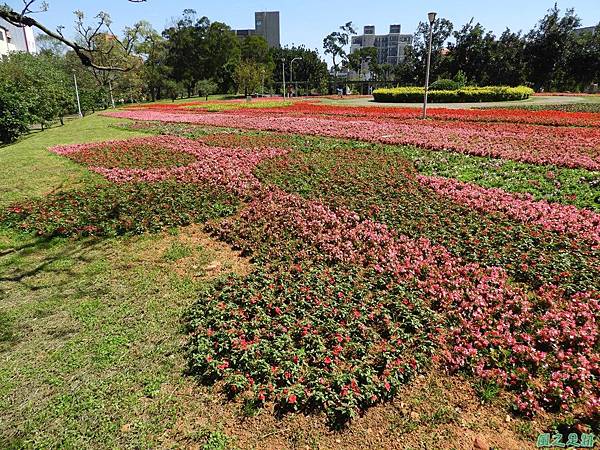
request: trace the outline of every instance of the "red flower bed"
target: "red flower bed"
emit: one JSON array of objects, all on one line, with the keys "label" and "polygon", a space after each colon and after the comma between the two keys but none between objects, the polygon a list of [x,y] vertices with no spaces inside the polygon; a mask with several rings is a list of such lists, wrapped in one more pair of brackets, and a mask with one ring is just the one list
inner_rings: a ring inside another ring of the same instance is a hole
[{"label": "red flower bed", "polygon": [[[256,165],[265,159],[284,154],[287,150],[276,148],[255,148],[213,147],[188,139],[169,136],[156,136],[128,140],[55,147],[51,150],[58,154],[66,156],[76,161],[90,165],[90,169],[104,176],[111,181],[120,183],[131,182],[157,182],[171,179],[187,183],[204,183],[225,188],[240,195],[246,195],[261,186],[252,172]],[[169,152],[175,155],[186,155],[192,158],[192,163],[185,165],[173,165],[169,167],[163,167],[163,161],[170,158],[164,157],[151,165],[152,156],[159,151],[161,156]],[[122,160],[138,162],[143,160],[146,168],[122,168]],[[102,166],[103,163],[111,163],[107,166]],[[145,153],[151,148],[150,154]],[[121,164],[115,166],[115,161]]]},{"label": "red flower bed", "polygon": [[460,182],[453,179],[437,177],[418,176],[419,182],[440,194],[462,204],[483,212],[494,213],[501,213],[515,220],[528,224],[538,225],[547,230],[575,235],[596,249],[600,244],[600,214],[588,210],[566,205],[544,201],[534,201],[530,194],[511,194],[499,189],[488,189],[469,183]]},{"label": "red flower bed", "polygon": [[[481,109],[435,108],[428,109],[429,118],[440,120],[454,120],[464,122],[493,122],[540,125],[593,127],[600,126],[600,113],[588,112],[569,112],[553,110],[499,109]],[[253,108],[252,114],[275,115],[273,114],[311,116],[339,116],[373,120],[401,120],[416,119],[420,117],[421,112],[419,108],[403,107],[341,106],[322,104],[309,101],[294,101],[291,105],[283,106],[271,106],[266,99],[267,108]],[[189,106],[207,106],[203,103],[186,103],[177,105],[163,104],[150,105],[139,109],[157,110],[176,113],[205,113],[204,108],[189,108]],[[235,106],[244,102],[238,101],[211,102],[211,104]],[[233,109],[230,113],[248,114],[248,108]],[[253,100],[259,104],[260,100]]]},{"label": "red flower bed", "polygon": [[201,124],[211,126],[253,129],[354,139],[391,144],[413,145],[434,150],[450,150],[474,155],[508,159],[537,164],[551,164],[567,167],[579,167],[591,170],[600,170],[600,129],[557,127],[552,128],[530,125],[503,124],[463,123],[455,121],[419,121],[392,122],[384,120],[354,120],[347,118],[329,119],[314,117],[268,116],[250,111],[243,114],[175,114],[150,111],[122,111],[107,114],[116,117],[143,120]]},{"label": "red flower bed", "polygon": [[[590,416],[597,414],[600,403],[598,346],[600,342],[600,298],[597,293],[585,292],[567,296],[556,287],[547,286],[532,294],[512,285],[502,268],[483,268],[477,264],[466,264],[451,255],[441,246],[433,245],[426,239],[413,240],[396,233],[383,224],[368,220],[361,220],[356,213],[342,209],[334,210],[319,202],[306,200],[279,190],[272,190],[253,200],[238,218],[225,221],[218,231],[224,238],[265,261],[271,261],[277,266],[297,264],[306,259],[326,264],[346,264],[372,271],[389,290],[398,284],[441,314],[445,323],[440,323],[438,339],[443,351],[443,358],[451,369],[466,368],[485,380],[517,391],[516,406],[524,413],[530,414],[541,408],[560,408],[563,412],[582,404]],[[228,348],[230,344],[215,341],[212,348]],[[236,359],[246,356],[237,354]]]},{"label": "red flower bed", "polygon": [[[584,112],[579,113],[556,111],[537,111],[513,109],[466,109],[430,108],[427,113],[431,119],[482,122],[493,122],[563,126],[582,126],[587,127],[600,126],[600,114]],[[311,116],[322,115],[344,116],[371,119],[391,119],[402,120],[419,118],[421,113],[419,108],[374,107],[340,106],[302,102],[296,102],[292,106],[261,109],[260,112],[267,114],[287,114],[294,113]]]}]

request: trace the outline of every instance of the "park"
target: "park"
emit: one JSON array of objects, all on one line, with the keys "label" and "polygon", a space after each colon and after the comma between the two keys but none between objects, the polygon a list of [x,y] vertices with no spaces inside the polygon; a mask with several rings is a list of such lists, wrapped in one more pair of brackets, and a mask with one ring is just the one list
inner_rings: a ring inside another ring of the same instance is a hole
[{"label": "park", "polygon": [[[355,449],[472,449],[595,448],[600,430],[600,99],[600,26],[580,33],[580,20],[573,10],[549,9],[528,35],[507,31],[497,37],[472,20],[456,30],[441,12],[425,14],[400,64],[381,63],[374,47],[357,48],[369,39],[369,25],[360,36],[350,21],[322,38],[325,57],[305,46],[271,46],[271,33],[246,35],[188,9],[160,33],[142,21],[117,34],[110,16],[76,14],[75,38],[46,26],[36,1],[0,6],[0,20],[37,31],[38,52],[13,51],[0,58],[0,448]],[[563,52],[551,61],[545,51],[558,42]],[[134,11],[153,2],[123,2]],[[257,15],[256,34],[266,17]]]}]

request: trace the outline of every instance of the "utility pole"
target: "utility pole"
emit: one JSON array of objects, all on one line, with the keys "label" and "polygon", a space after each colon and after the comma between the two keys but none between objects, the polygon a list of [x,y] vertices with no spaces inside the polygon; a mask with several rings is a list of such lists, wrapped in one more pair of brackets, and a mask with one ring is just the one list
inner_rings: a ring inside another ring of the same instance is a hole
[{"label": "utility pole", "polygon": [[78,88],[77,80],[75,70],[73,70],[74,83],[75,87],[76,98],[77,102],[78,112],[79,117],[82,118],[83,116],[80,103],[80,99],[79,95]]},{"label": "utility pole", "polygon": [[109,81],[109,88],[110,98],[113,110],[114,108],[115,110],[115,104],[113,95],[112,84],[110,80]]},{"label": "utility pole", "polygon": [[[290,65],[290,84],[294,83],[293,82],[293,64],[295,61],[302,60],[302,57],[296,57],[292,59]],[[297,94],[297,84],[296,86],[296,96]]]},{"label": "utility pole", "polygon": [[285,58],[283,58],[281,59],[282,63],[282,70],[283,92],[283,97],[284,99],[286,98],[286,94],[285,73]]},{"label": "utility pole", "polygon": [[424,102],[423,106],[422,119],[426,119],[427,115],[427,105],[428,97],[429,81],[430,73],[431,57],[432,47],[433,27],[436,17],[437,13],[435,12],[428,13],[428,17],[430,25],[429,32],[428,54],[427,61],[426,76],[425,83]]}]

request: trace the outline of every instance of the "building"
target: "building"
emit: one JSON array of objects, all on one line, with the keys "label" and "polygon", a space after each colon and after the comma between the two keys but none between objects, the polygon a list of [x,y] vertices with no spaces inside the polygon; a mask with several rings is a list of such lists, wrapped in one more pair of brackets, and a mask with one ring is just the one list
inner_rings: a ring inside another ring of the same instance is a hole
[{"label": "building", "polygon": [[241,39],[254,35],[262,36],[267,42],[270,47],[280,48],[280,13],[277,11],[272,11],[266,12],[255,12],[255,29],[246,29],[236,30],[236,35]]},{"label": "building", "polygon": [[586,27],[575,29],[574,32],[575,33],[579,35],[579,34],[588,33],[595,33],[597,28],[596,26],[592,26],[590,27]]},{"label": "building", "polygon": [[382,35],[377,35],[375,31],[375,26],[371,25],[364,26],[364,30],[362,35],[352,37],[350,53],[352,53],[362,48],[373,47],[377,49],[377,63],[384,64],[397,65],[404,61],[405,53],[405,49],[413,44],[413,36],[409,34],[401,34],[401,25],[395,24],[390,26],[388,34]]},{"label": "building", "polygon": [[37,53],[37,50],[33,31],[31,27],[17,27],[0,18],[0,57],[8,54],[11,52],[18,51],[32,53]]}]

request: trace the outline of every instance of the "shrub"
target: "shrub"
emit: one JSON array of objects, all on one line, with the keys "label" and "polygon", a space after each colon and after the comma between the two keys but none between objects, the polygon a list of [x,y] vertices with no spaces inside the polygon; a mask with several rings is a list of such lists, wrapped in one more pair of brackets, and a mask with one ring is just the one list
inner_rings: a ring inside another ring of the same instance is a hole
[{"label": "shrub", "polygon": [[[523,100],[528,98],[535,92],[530,88],[522,86],[516,87],[494,86],[487,87],[468,87],[452,90],[433,90],[429,91],[428,98],[431,103],[451,103],[474,102],[487,102],[500,101]],[[419,87],[399,87],[388,89],[378,89],[373,92],[374,98],[376,102],[408,103],[417,103],[423,101],[424,89]]]},{"label": "shrub", "polygon": [[447,79],[439,79],[431,84],[430,87],[431,90],[438,90],[442,91],[449,90],[456,90],[462,87],[459,83],[453,80]]},{"label": "shrub", "polygon": [[12,142],[28,131],[29,122],[28,105],[25,96],[20,92],[14,89],[10,85],[4,84],[0,84],[0,143],[7,144]]}]

